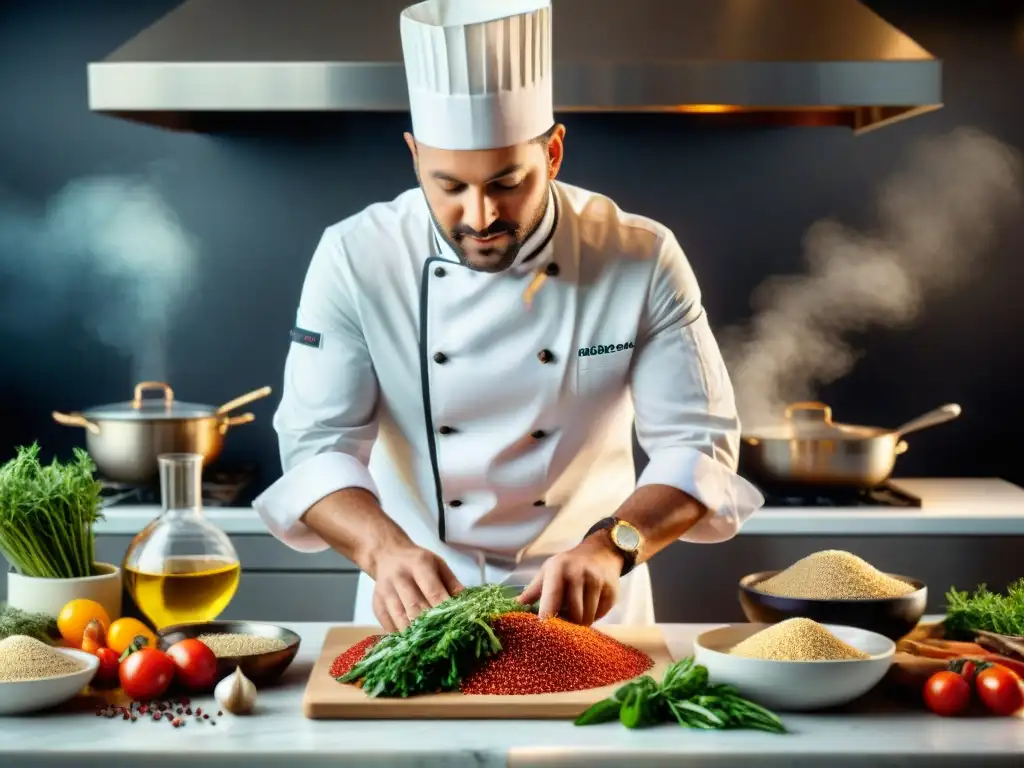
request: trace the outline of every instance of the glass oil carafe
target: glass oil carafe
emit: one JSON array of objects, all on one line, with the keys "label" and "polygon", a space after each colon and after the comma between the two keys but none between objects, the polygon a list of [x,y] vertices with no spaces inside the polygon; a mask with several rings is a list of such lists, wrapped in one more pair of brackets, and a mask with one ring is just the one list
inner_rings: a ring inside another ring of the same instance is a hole
[{"label": "glass oil carafe", "polygon": [[236,593],[241,573],[239,558],[228,536],[205,518],[201,501],[202,454],[174,453],[158,456],[161,488],[162,513],[132,540],[123,562],[123,570],[127,589],[140,610],[158,630],[174,624],[204,622],[216,619],[228,605]]}]

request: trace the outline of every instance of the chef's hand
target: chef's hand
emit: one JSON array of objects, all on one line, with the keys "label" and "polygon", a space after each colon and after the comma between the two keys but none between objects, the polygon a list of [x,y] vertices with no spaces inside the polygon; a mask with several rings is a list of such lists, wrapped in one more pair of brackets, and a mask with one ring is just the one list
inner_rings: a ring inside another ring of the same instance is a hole
[{"label": "chef's hand", "polygon": [[387,632],[399,631],[407,627],[420,613],[440,603],[464,588],[443,560],[428,550],[412,545],[407,545],[390,549],[376,556],[374,573],[375,587],[372,604],[376,617]]},{"label": "chef's hand", "polygon": [[623,559],[598,533],[588,537],[574,548],[549,558],[532,581],[517,599],[521,604],[531,604],[540,599],[539,618],[544,619],[557,614],[562,618],[588,627],[609,612],[617,599]]}]

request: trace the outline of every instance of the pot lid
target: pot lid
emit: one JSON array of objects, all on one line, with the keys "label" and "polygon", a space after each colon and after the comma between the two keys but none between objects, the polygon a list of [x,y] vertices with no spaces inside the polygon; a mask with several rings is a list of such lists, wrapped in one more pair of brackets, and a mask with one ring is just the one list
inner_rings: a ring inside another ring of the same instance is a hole
[{"label": "pot lid", "polygon": [[744,435],[751,438],[793,440],[861,440],[890,434],[892,430],[871,426],[856,425],[832,422],[832,409],[823,403],[811,402],[802,402],[789,405],[786,409],[785,420],[775,425],[768,425],[748,431],[744,430]]},{"label": "pot lid", "polygon": [[[218,409],[211,405],[185,402],[176,400],[172,389],[166,384],[158,382],[143,382],[136,386],[134,399],[127,401],[93,407],[81,412],[84,417],[92,419],[125,420],[170,420],[199,418],[213,416]],[[163,395],[146,397],[143,393],[159,389]]]}]

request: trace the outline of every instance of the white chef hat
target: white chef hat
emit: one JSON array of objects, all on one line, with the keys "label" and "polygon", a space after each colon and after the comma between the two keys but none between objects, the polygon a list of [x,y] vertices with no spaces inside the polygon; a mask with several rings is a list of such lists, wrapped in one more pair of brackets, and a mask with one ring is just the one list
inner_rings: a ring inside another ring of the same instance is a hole
[{"label": "white chef hat", "polygon": [[425,0],[403,10],[400,25],[414,136],[420,142],[433,147],[457,150],[487,149],[508,146],[540,136],[554,124],[552,89],[551,0]]}]

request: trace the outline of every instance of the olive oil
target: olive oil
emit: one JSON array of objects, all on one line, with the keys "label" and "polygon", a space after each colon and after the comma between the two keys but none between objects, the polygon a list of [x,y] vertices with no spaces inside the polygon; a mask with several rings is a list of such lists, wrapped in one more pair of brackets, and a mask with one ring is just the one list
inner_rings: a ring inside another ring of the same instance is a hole
[{"label": "olive oil", "polygon": [[240,563],[221,558],[196,556],[172,557],[165,559],[162,573],[149,573],[130,566],[125,568],[127,587],[136,604],[158,630],[173,624],[201,622],[215,620],[228,605],[236,593],[241,573]]}]

